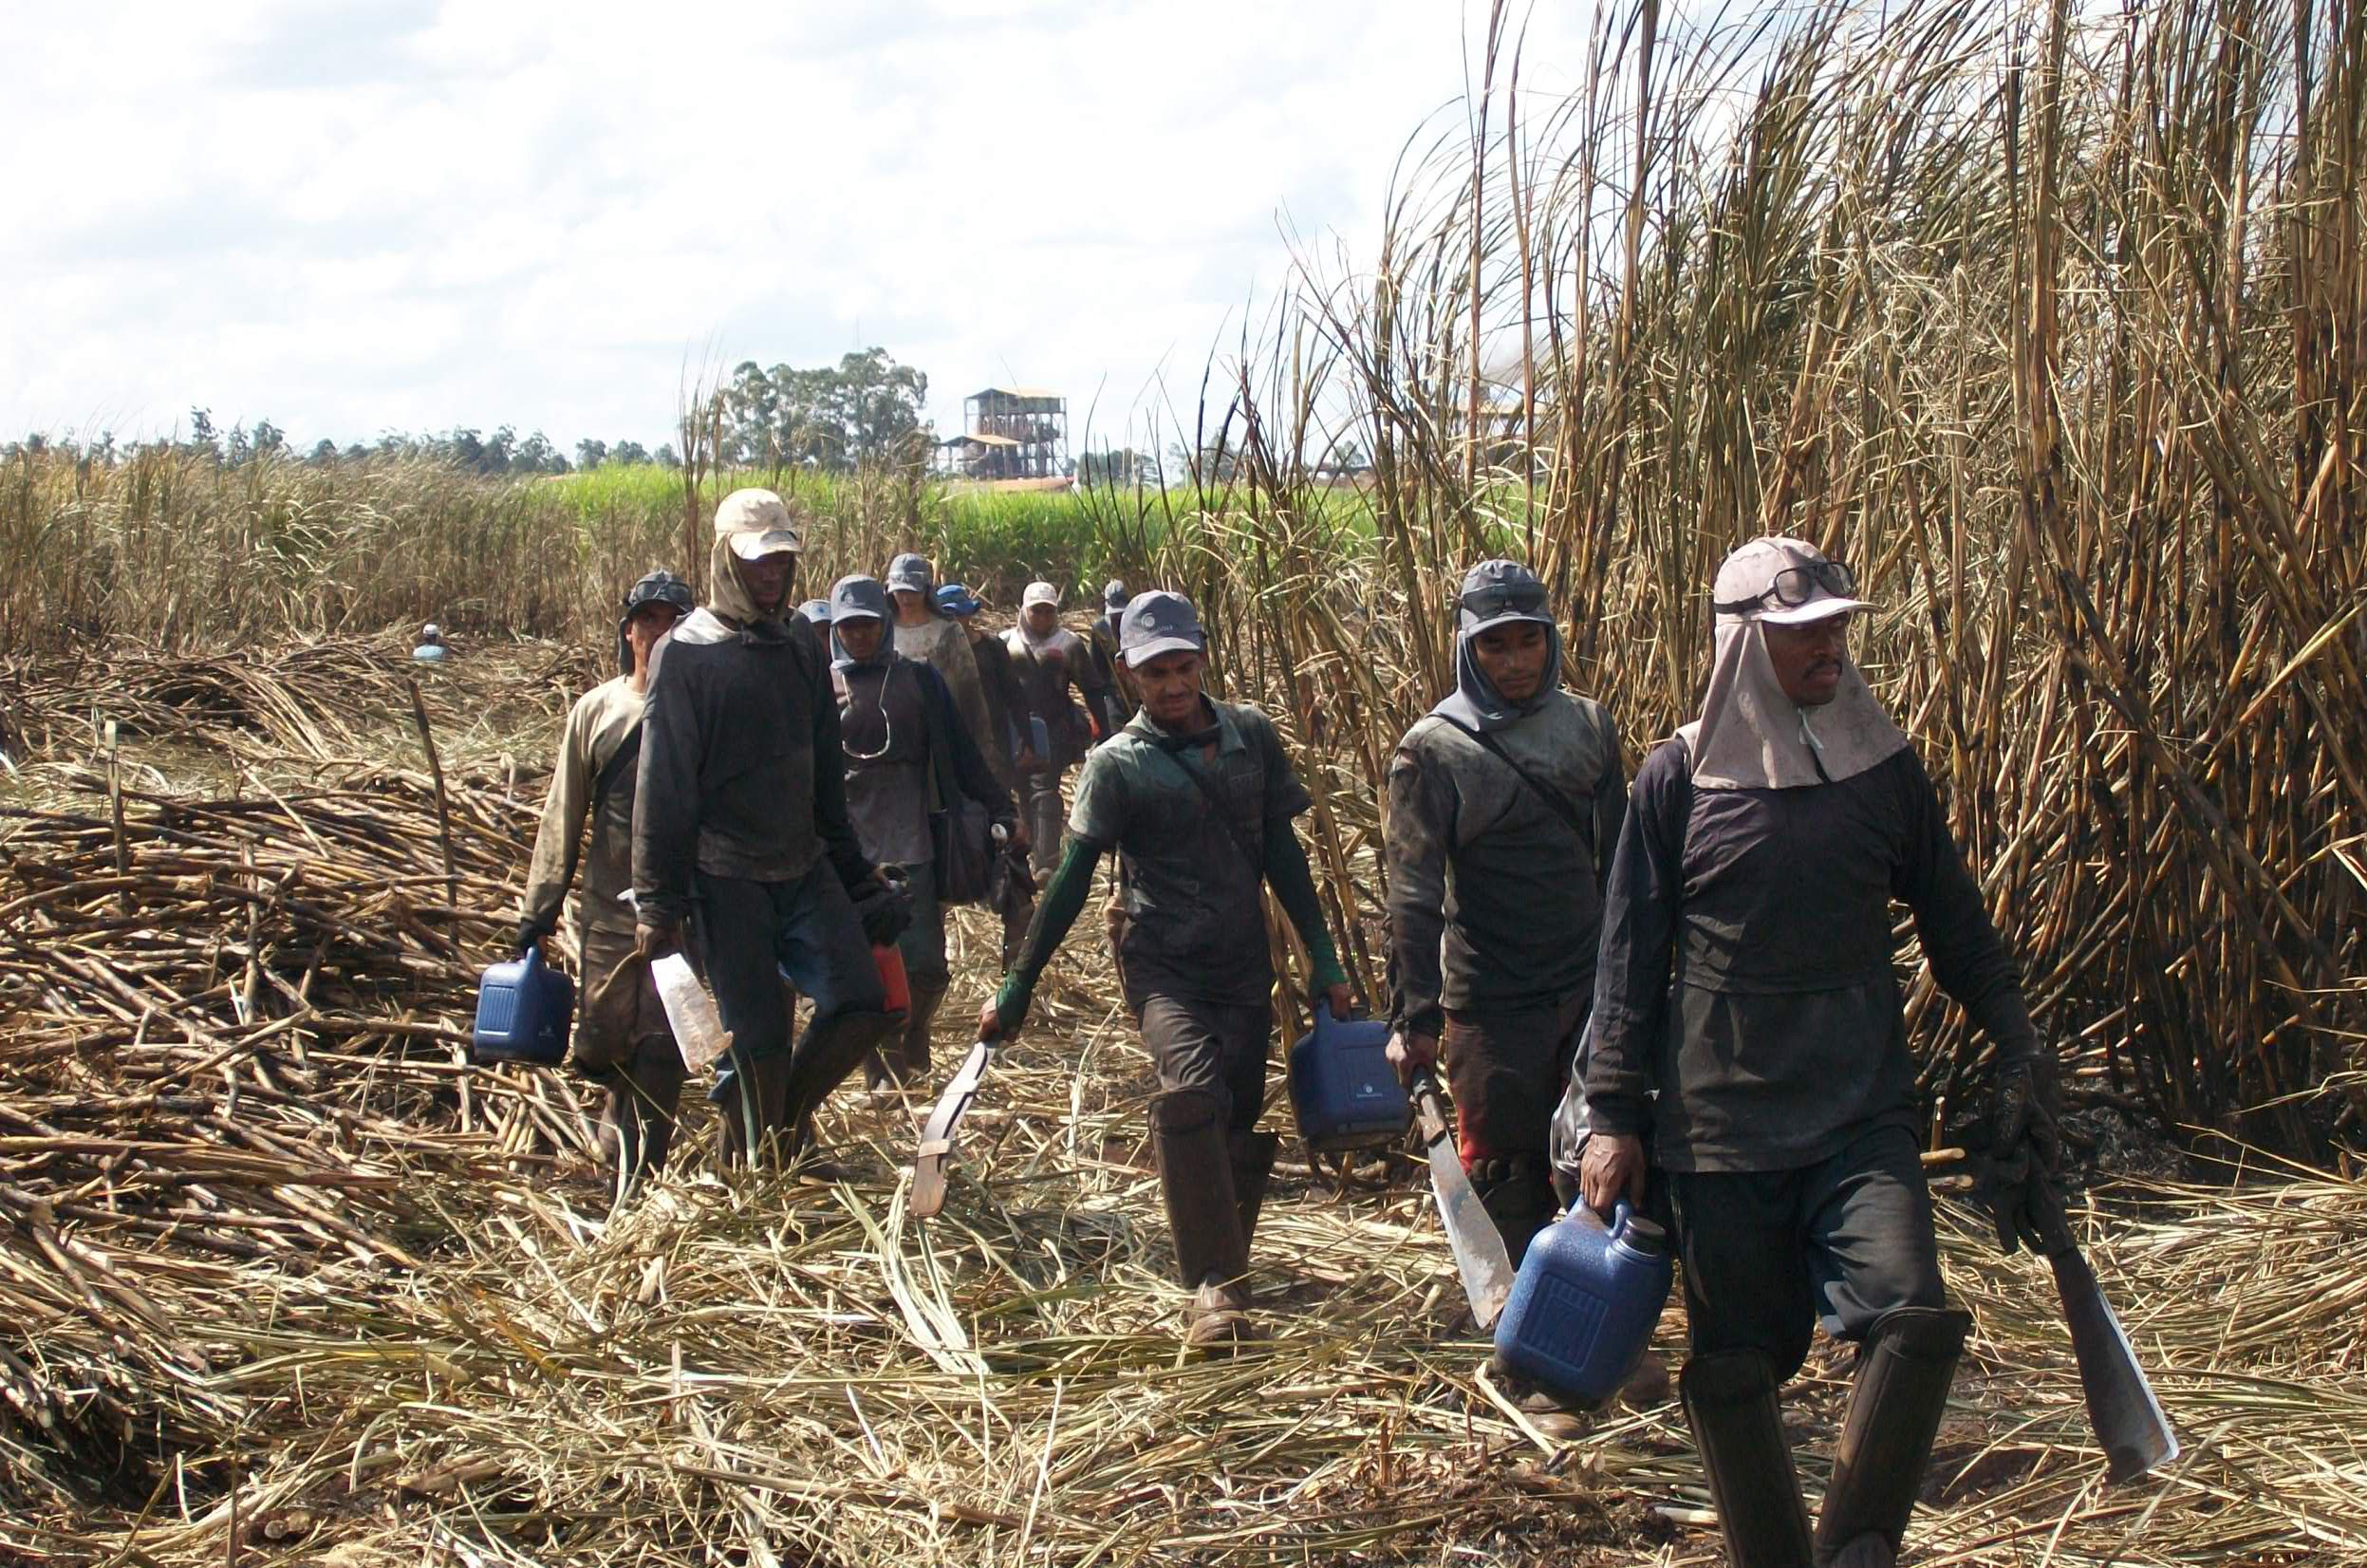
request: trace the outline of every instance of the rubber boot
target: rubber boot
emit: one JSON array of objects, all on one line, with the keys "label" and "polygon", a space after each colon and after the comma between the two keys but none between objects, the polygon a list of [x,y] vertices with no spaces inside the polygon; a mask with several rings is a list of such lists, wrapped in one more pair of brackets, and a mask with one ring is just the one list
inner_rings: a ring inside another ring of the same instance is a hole
[{"label": "rubber boot", "polygon": [[1247,1248],[1241,1230],[1228,1151],[1217,1097],[1202,1090],[1176,1090],[1155,1095],[1150,1104],[1152,1141],[1182,1282],[1195,1297],[1186,1312],[1185,1343],[1196,1346],[1221,1347],[1252,1337],[1246,1284]]},{"label": "rubber boot", "polygon": [[1966,1314],[1948,1309],[1910,1307],[1895,1309],[1876,1319],[1861,1345],[1850,1405],[1836,1450],[1834,1478],[1818,1518],[1814,1546],[1818,1568],[1891,1568],[1915,1503],[1970,1319]]},{"label": "rubber boot", "polygon": [[1682,1401],[1702,1459],[1730,1560],[1739,1568],[1811,1568],[1811,1534],[1787,1438],[1780,1419],[1776,1382],[1769,1360],[1760,1352],[1747,1350],[1694,1355],[1679,1376]]},{"label": "rubber boot", "polygon": [[767,1125],[782,1144],[786,1160],[805,1157],[811,1143],[811,1117],[829,1095],[898,1024],[902,1016],[875,1010],[847,1010],[815,1019],[799,1038],[791,1055],[775,1119]]},{"label": "rubber boot", "polygon": [[1269,1131],[1234,1131],[1227,1135],[1228,1155],[1244,1249],[1251,1245],[1279,1145],[1278,1134]]},{"label": "rubber boot", "polygon": [[718,1084],[716,1097],[718,1107],[723,1156],[726,1165],[745,1165],[756,1160],[778,1161],[787,1151],[777,1146],[792,1072],[792,1056],[777,1052],[752,1058],[733,1051],[733,1072],[726,1083]]},{"label": "rubber boot", "polygon": [[1557,1206],[1553,1193],[1549,1163],[1541,1156],[1519,1154],[1472,1162],[1467,1172],[1475,1191],[1501,1235],[1510,1263],[1517,1269],[1534,1237],[1554,1220]]},{"label": "rubber boot", "polygon": [[900,1037],[874,1050],[864,1060],[867,1088],[875,1092],[925,1084],[932,1060],[930,1031],[932,1019],[942,1004],[947,986],[925,987],[916,982],[910,986],[910,1009],[900,1032]]}]

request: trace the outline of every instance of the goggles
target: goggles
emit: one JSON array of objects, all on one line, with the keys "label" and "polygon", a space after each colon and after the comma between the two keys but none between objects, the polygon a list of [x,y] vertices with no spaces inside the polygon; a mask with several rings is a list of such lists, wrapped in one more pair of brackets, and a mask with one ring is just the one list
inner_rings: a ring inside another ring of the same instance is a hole
[{"label": "goggles", "polygon": [[1458,601],[1460,610],[1481,621],[1489,621],[1508,615],[1540,616],[1546,601],[1546,587],[1538,580],[1492,583],[1462,593]]},{"label": "goggles", "polygon": [[1748,614],[1774,605],[1788,608],[1803,606],[1821,596],[1850,598],[1855,591],[1854,576],[1845,565],[1837,561],[1822,561],[1782,569],[1776,574],[1766,590],[1741,600],[1713,602],[1716,612],[1727,614]]}]

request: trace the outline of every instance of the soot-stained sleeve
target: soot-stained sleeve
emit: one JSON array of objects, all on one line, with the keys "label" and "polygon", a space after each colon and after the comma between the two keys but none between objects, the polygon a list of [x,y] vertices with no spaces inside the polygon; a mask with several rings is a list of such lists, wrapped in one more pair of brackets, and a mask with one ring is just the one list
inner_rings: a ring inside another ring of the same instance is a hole
[{"label": "soot-stained sleeve", "polygon": [[2039,1052],[2039,1042],[2022,989],[2019,965],[2000,936],[1949,830],[1937,791],[1919,757],[1910,747],[1881,766],[1894,770],[1898,803],[1905,821],[1904,850],[1892,891],[1912,910],[1920,942],[1937,980],[1990,1039],[2001,1060],[2023,1059]]},{"label": "soot-stained sleeve", "polygon": [[1604,732],[1605,764],[1590,803],[1593,819],[1596,887],[1598,895],[1606,890],[1629,800],[1629,783],[1625,773],[1624,755],[1616,723],[1606,708],[1600,710]]},{"label": "soot-stained sleeve", "polygon": [[1640,1135],[1645,1129],[1665,1013],[1682,885],[1682,855],[1692,793],[1687,749],[1680,739],[1659,747],[1639,771],[1621,827],[1607,886],[1585,1081],[1590,1129],[1599,1133]]},{"label": "soot-stained sleeve", "polygon": [[875,868],[862,849],[848,814],[846,792],[846,766],[839,708],[829,672],[822,660],[810,652],[810,645],[798,649],[809,683],[811,713],[812,777],[812,804],[815,831],[842,883],[850,893],[872,879]]},{"label": "soot-stained sleeve", "polygon": [[1417,751],[1403,744],[1393,756],[1387,781],[1388,812],[1385,849],[1389,869],[1388,905],[1392,978],[1391,1020],[1399,1029],[1435,1038],[1444,1032],[1441,994],[1447,845],[1452,841],[1458,801],[1450,782]]},{"label": "soot-stained sleeve", "polygon": [[704,745],[695,659],[688,648],[675,648],[671,657],[655,658],[644,707],[634,808],[633,877],[637,906],[645,923],[679,925],[687,914],[699,824],[699,775]]},{"label": "soot-stained sleeve", "polygon": [[1119,746],[1103,746],[1089,754],[1080,775],[1069,822],[1069,832],[1093,846],[1097,852],[1117,845],[1123,838],[1129,815],[1125,769]]},{"label": "soot-stained sleeve", "polygon": [[520,933],[550,934],[557,929],[561,910],[577,868],[586,823],[590,811],[595,775],[590,756],[590,702],[580,698],[570,710],[557,751],[551,780],[538,826],[521,907]]}]

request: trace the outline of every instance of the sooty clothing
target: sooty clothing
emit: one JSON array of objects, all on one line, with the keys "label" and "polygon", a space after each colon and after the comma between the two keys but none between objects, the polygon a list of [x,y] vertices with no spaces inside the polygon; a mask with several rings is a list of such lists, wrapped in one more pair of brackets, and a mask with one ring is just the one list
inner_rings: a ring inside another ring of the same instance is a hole
[{"label": "sooty clothing", "polygon": [[1527,714],[1485,737],[1436,713],[1416,722],[1399,744],[1388,776],[1388,835],[1394,1020],[1404,1029],[1436,1037],[1444,1032],[1444,1014],[1531,1010],[1591,990],[1602,911],[1601,895],[1626,806],[1624,767],[1614,724],[1600,704],[1555,690]]},{"label": "sooty clothing", "polygon": [[634,887],[641,909],[679,924],[688,914],[695,876],[771,884],[801,883],[818,859],[828,855],[842,889],[868,883],[871,873],[848,814],[838,706],[811,630],[794,631],[771,619],[741,627],[701,608],[662,640],[654,656],[645,707],[634,822]]},{"label": "sooty clothing", "polygon": [[572,705],[563,731],[537,832],[521,908],[520,935],[553,933],[580,864],[584,887],[572,909],[579,937],[594,929],[632,936],[636,918],[621,895],[632,887],[632,826],[643,699],[622,675],[589,689]]},{"label": "sooty clothing", "polygon": [[1586,1082],[1590,1129],[1607,1133],[1650,1133],[1652,1163],[1671,1172],[1780,1171],[1821,1164],[1875,1129],[1915,1127],[1914,1082],[1893,959],[1892,900],[1906,903],[1938,980],[2009,1059],[2037,1049],[2017,970],[1952,840],[1933,784],[1911,748],[1836,782],[1780,789],[1695,789],[1684,742],[1663,744],[1639,771],[1608,886]]}]

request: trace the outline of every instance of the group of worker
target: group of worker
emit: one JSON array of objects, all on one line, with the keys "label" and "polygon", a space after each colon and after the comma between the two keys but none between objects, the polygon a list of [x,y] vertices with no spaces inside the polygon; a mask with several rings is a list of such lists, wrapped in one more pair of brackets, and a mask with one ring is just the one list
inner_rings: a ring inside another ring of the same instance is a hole
[{"label": "group of worker", "polygon": [[[1551,1127],[1566,1093],[1580,1107],[1575,1201],[1606,1216],[1623,1200],[1667,1218],[1682,1267],[1690,1345],[1679,1388],[1737,1563],[1888,1564],[1903,1537],[1968,1321],[1943,1295],[1889,911],[1906,903],[1933,973],[1992,1043],[2001,1237],[2011,1246],[2056,1160],[2054,1066],[1924,767],[1849,657],[1852,620],[1867,607],[1848,569],[1797,539],[1761,538],[1733,551],[1711,587],[1716,631],[1700,714],[1627,777],[1623,743],[1604,705],[1563,689],[1561,618],[1527,568],[1499,559],[1471,567],[1456,597],[1455,684],[1396,746],[1384,802],[1391,1056],[1403,1073],[1444,1069],[1465,1169],[1515,1261],[1557,1211]],[[739,491],[718,509],[709,604],[664,572],[637,584],[623,607],[619,677],[586,695],[568,717],[521,919],[522,943],[550,935],[581,855],[577,924],[586,994],[574,1061],[607,1089],[622,1191],[662,1163],[684,1072],[647,979],[647,961],[687,942],[734,1041],[716,1084],[730,1158],[812,1158],[812,1111],[868,1055],[877,1089],[926,1082],[929,1024],[948,983],[931,816],[971,800],[1045,881],[1006,911],[1005,979],[978,1019],[979,1038],[1009,1039],[1110,853],[1121,872],[1110,926],[1120,978],[1158,1078],[1148,1122],[1193,1345],[1219,1349],[1254,1336],[1250,1254],[1277,1142],[1261,1129],[1276,985],[1263,902],[1269,890],[1308,954],[1308,991],[1344,1017],[1353,1000],[1295,822],[1311,802],[1269,718],[1206,695],[1207,637],[1185,596],[1109,586],[1104,618],[1084,636],[1061,626],[1058,591],[1034,583],[1004,637],[978,628],[978,601],[909,554],[796,610],[792,591],[805,522],[769,491]],[[1858,1348],[1856,1383],[1822,1512],[1811,1530],[1776,1402],[1818,1322]],[[893,1016],[872,948],[902,952],[910,1005]],[[811,1020],[792,1043],[787,982],[811,999]],[[1083,761],[1062,832],[1062,775]]]}]

